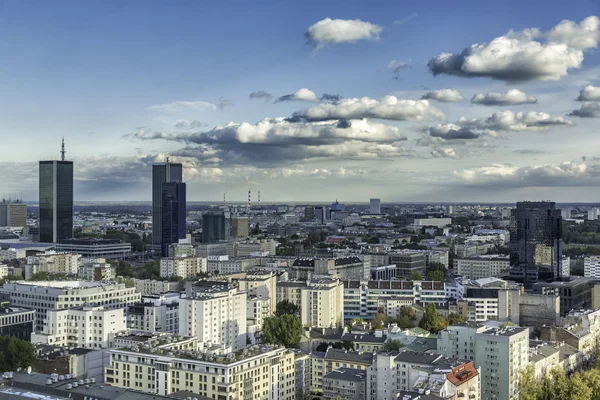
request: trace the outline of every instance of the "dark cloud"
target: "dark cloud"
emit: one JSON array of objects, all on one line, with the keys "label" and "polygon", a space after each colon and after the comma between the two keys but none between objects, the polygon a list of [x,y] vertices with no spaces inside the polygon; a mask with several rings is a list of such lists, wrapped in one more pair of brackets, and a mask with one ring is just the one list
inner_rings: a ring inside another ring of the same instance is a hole
[{"label": "dark cloud", "polygon": [[281,96],[275,100],[275,103],[291,101],[301,101],[314,102],[318,102],[318,98],[314,92],[306,88],[302,88],[294,93]]},{"label": "dark cloud", "polygon": [[257,100],[270,101],[273,97],[273,95],[265,91],[255,91],[257,92],[252,92],[249,96],[250,101],[251,100]]},{"label": "dark cloud", "polygon": [[220,98],[219,99],[217,105],[217,109],[222,110],[224,110],[233,107],[235,104],[233,102],[222,97]]},{"label": "dark cloud", "polygon": [[343,98],[341,95],[337,94],[330,94],[324,93],[320,98],[321,101],[336,102],[337,102],[343,99]]},{"label": "dark cloud", "polygon": [[187,121],[183,120],[182,121],[178,121],[175,125],[175,128],[180,129],[185,129],[189,127],[189,125]]},{"label": "dark cloud", "polygon": [[447,140],[465,140],[476,139],[480,136],[467,128],[460,127],[453,124],[442,124],[429,128],[428,131],[429,135],[433,137],[438,137]]},{"label": "dark cloud", "polygon": [[346,129],[351,127],[351,122],[347,120],[339,120],[336,126],[338,128],[342,129]]},{"label": "dark cloud", "polygon": [[195,120],[191,122],[189,126],[191,130],[192,129],[195,129],[204,127],[208,126],[208,124],[197,120]]},{"label": "dark cloud", "polygon": [[584,102],[580,108],[572,111],[568,116],[573,116],[583,118],[600,118],[600,103],[596,102]]}]

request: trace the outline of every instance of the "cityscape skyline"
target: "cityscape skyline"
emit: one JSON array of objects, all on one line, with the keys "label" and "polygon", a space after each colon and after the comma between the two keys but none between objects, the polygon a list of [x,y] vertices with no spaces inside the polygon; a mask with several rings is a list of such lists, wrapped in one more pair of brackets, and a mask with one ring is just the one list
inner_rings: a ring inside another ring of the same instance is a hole
[{"label": "cityscape skyline", "polygon": [[[225,5],[181,4],[174,6],[153,2],[117,6],[109,2],[90,7],[59,2],[38,7],[12,2],[0,18],[6,37],[20,37],[20,43],[0,43],[6,62],[0,71],[9,78],[0,96],[0,115],[6,122],[0,130],[13,143],[0,149],[0,168],[6,193],[22,193],[22,199],[37,199],[37,159],[56,158],[54,147],[47,145],[65,136],[75,166],[75,200],[137,201],[150,199],[150,165],[170,159],[183,164],[189,200],[217,201],[225,192],[230,201],[244,201],[246,190],[261,191],[265,202],[293,200],[312,201],[316,192],[324,200],[364,201],[376,196],[389,202],[441,200],[452,201],[508,201],[550,198],[558,202],[595,200],[600,193],[600,158],[590,150],[600,145],[595,130],[600,89],[597,47],[600,30],[597,4],[576,0],[569,9],[556,5],[539,14],[539,4],[511,1],[500,4],[464,3],[474,11],[466,15],[444,2],[435,1],[407,6],[390,3],[375,9],[368,4],[350,1],[343,10],[333,4],[314,6],[265,3],[255,6],[236,1],[233,10],[246,18],[219,19]],[[133,16],[142,16],[146,23],[135,27],[129,22]],[[49,11],[57,18],[48,24]],[[518,6],[519,14],[506,11]],[[172,62],[184,55],[185,62]],[[18,82],[29,82],[24,90]]]}]

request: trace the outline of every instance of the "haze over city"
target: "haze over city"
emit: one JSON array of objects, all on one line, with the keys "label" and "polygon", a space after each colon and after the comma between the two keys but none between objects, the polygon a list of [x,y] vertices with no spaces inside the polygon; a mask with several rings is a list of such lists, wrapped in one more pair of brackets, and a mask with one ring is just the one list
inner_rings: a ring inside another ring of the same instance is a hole
[{"label": "haze over city", "polygon": [[231,201],[245,201],[247,190],[262,191],[264,201],[366,201],[372,195],[388,201],[513,201],[529,198],[563,201],[595,201],[600,193],[599,139],[596,131],[600,96],[597,46],[599,34],[598,3],[588,1],[560,2],[461,2],[461,8],[449,2],[346,2],[342,8],[335,2],[116,2],[79,3],[63,2],[26,3],[8,1],[1,4],[0,29],[6,40],[0,42],[2,86],[0,92],[0,132],[7,145],[0,147],[0,173],[3,177],[3,191],[28,199],[37,199],[37,161],[58,158],[61,138],[65,137],[68,159],[75,160],[75,200],[150,200],[150,164],[167,158],[183,163],[189,201],[219,201],[225,192]]}]

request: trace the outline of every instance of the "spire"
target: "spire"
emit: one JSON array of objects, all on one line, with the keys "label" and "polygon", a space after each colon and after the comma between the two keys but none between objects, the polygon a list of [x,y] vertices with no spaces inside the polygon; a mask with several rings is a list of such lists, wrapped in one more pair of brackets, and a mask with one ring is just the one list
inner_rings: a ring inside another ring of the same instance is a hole
[{"label": "spire", "polygon": [[65,161],[65,153],[66,155],[65,146],[64,137],[62,138],[61,155],[61,160],[64,161]]}]

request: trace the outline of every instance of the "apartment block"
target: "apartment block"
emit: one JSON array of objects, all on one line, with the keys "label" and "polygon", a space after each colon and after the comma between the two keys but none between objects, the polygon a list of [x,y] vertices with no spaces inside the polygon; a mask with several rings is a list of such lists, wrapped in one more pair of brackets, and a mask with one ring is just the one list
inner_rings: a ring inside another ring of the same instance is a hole
[{"label": "apartment block", "polygon": [[143,295],[140,302],[127,307],[127,328],[140,331],[177,333],[179,330],[179,294],[172,292],[171,293],[152,295]]},{"label": "apartment block", "polygon": [[323,377],[323,399],[335,399],[340,397],[346,400],[366,400],[367,390],[367,372],[363,370],[343,367],[330,372]]},{"label": "apartment block", "polygon": [[123,283],[114,283],[106,284],[99,282],[73,281],[47,281],[31,282],[22,281],[15,283],[5,283],[0,290],[0,292],[10,295],[11,304],[17,306],[36,310],[35,331],[43,331],[48,324],[49,311],[65,309],[86,305],[91,306],[103,306],[107,309],[114,309],[125,308],[129,305],[140,301],[141,295],[134,287],[128,288]]},{"label": "apartment block", "polygon": [[96,281],[113,281],[116,277],[116,268],[111,264],[106,262],[102,257],[98,259],[81,259],[81,266],[79,267],[77,275],[79,279],[83,280]]},{"label": "apartment block", "polygon": [[489,256],[481,255],[482,256],[463,258],[454,258],[454,268],[456,275],[462,276],[464,278],[476,280],[493,276],[498,276],[508,274],[510,269],[510,262],[508,257]]},{"label": "apartment block", "polygon": [[83,306],[66,309],[54,310],[47,310],[47,324],[41,332],[36,332],[31,335],[31,342],[57,346],[91,348],[106,348],[110,347],[112,339],[117,332],[125,331],[127,327],[123,308],[115,309],[106,309],[102,306]]},{"label": "apartment block", "polygon": [[585,257],[584,262],[584,276],[589,278],[593,278],[600,281],[600,256],[588,256],[590,257]]},{"label": "apartment block", "polygon": [[27,263],[25,269],[25,278],[28,279],[34,274],[38,272],[44,272],[54,274],[59,274],[74,275],[78,273],[80,259],[82,255],[75,253],[67,253],[45,252],[47,253],[27,257]]},{"label": "apartment block", "polygon": [[253,270],[248,272],[243,278],[238,279],[239,290],[247,293],[248,297],[254,296],[266,299],[269,301],[269,310],[271,314],[276,311],[277,297],[277,282],[278,278],[276,274],[270,271]]},{"label": "apartment block", "polygon": [[247,297],[246,292],[239,291],[226,283],[216,283],[208,281],[204,282],[201,281],[195,284],[193,296],[182,297],[179,301],[179,331],[181,335],[197,337],[203,343],[221,347],[225,351],[236,351],[246,346],[246,307]]},{"label": "apartment block", "polygon": [[162,258],[160,261],[160,276],[164,278],[176,277],[186,279],[195,277],[202,273],[208,272],[207,259],[202,257],[181,257],[172,257]]},{"label": "apartment block", "polygon": [[333,371],[342,368],[350,368],[358,370],[367,371],[368,367],[372,365],[375,356],[372,352],[352,351],[331,348],[330,346],[325,353],[313,352],[309,354],[310,365],[309,372],[308,385],[312,393],[323,393],[323,387],[324,377]]},{"label": "apartment block", "polygon": [[248,257],[252,255],[252,253],[259,252],[268,252],[272,256],[276,256],[276,249],[278,244],[279,243],[271,239],[265,239],[261,240],[232,241],[227,244],[227,255],[232,258],[244,257]]},{"label": "apartment block", "polygon": [[142,295],[146,296],[147,295],[158,294],[177,291],[178,286],[178,282],[174,282],[158,280],[148,279],[137,279],[133,278],[135,289]]},{"label": "apartment block", "polygon": [[403,277],[407,279],[410,279],[412,273],[416,272],[424,276],[426,267],[426,260],[427,258],[425,254],[420,252],[402,251],[404,252],[395,252],[389,254],[389,264],[396,264],[396,273],[397,277]]}]

